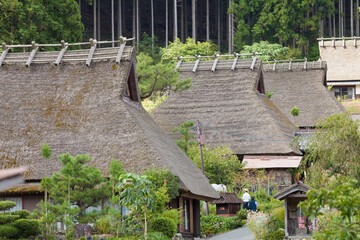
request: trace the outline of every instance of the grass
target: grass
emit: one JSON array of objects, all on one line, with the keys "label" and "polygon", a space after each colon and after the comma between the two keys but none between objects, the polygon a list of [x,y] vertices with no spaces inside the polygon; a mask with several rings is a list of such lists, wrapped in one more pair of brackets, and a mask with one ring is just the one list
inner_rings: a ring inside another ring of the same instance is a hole
[{"label": "grass", "polygon": [[145,110],[149,113],[155,109],[158,105],[164,101],[167,97],[168,96],[164,95],[162,96],[153,96],[142,101],[142,104]]},{"label": "grass", "polygon": [[344,106],[348,113],[349,112],[351,114],[360,114],[360,99],[356,100],[350,101],[343,101],[341,102],[343,106]]}]

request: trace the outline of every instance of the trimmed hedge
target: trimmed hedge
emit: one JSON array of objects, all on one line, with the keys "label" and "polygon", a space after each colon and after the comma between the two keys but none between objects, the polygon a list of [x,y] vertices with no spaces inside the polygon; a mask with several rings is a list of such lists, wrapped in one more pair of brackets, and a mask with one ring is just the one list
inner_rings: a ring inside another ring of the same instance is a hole
[{"label": "trimmed hedge", "polygon": [[19,235],[20,230],[13,225],[12,224],[8,224],[6,225],[0,225],[0,235],[2,238],[9,239],[13,239],[18,237]]},{"label": "trimmed hedge", "polygon": [[152,223],[152,228],[154,231],[161,232],[168,237],[171,238],[174,236],[177,230],[177,226],[174,221],[170,218],[166,217],[157,217]]},{"label": "trimmed hedge", "polygon": [[285,236],[285,234],[283,230],[275,230],[277,231],[270,232],[265,234],[263,239],[266,240],[283,240]]},{"label": "trimmed hedge", "polygon": [[0,214],[0,225],[3,224],[8,224],[14,222],[16,220],[20,219],[20,216],[18,215],[9,215],[11,214],[3,213],[5,214]]},{"label": "trimmed hedge", "polygon": [[12,208],[16,206],[16,203],[11,201],[0,201],[0,211],[7,210]]},{"label": "trimmed hedge", "polygon": [[9,213],[12,215],[19,215],[20,217],[20,219],[25,219],[29,217],[30,213],[28,210],[19,210]]},{"label": "trimmed hedge", "polygon": [[13,225],[20,230],[20,235],[23,237],[35,236],[41,233],[40,232],[39,224],[38,220],[32,219],[19,219],[14,222]]}]

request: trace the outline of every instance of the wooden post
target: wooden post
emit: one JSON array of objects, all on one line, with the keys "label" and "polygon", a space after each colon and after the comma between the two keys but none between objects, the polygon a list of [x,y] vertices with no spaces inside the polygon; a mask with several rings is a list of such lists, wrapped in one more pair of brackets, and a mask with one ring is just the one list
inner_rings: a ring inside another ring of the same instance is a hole
[{"label": "wooden post", "polygon": [[152,46],[152,51],[154,51],[154,11],[153,0],[151,0],[151,30]]},{"label": "wooden post", "polygon": [[100,25],[101,21],[100,17],[100,13],[101,3],[100,5],[101,0],[98,0],[98,4],[97,15],[98,20],[97,21],[98,27],[97,25],[98,31],[98,36],[97,40],[100,41],[101,39],[101,27]]},{"label": "wooden post", "polygon": [[174,26],[174,34],[173,32],[174,42],[175,42],[177,38],[178,29],[177,26],[177,0],[172,1],[174,2],[174,20],[173,18]]},{"label": "wooden post", "polygon": [[[230,55],[232,52],[232,48],[231,44],[232,46],[231,31],[231,15],[232,14],[228,13],[228,51]],[[231,5],[231,0],[228,0],[228,9]]]},{"label": "wooden post", "polygon": [[194,206],[193,201],[194,201],[193,199],[189,199],[190,217],[189,215],[190,225],[190,233],[194,233]]},{"label": "wooden post", "polygon": [[339,25],[338,23],[339,29],[339,37],[341,37],[341,0],[340,0],[338,5],[339,13]]},{"label": "wooden post", "polygon": [[179,202],[180,216],[179,230],[180,232],[184,232],[184,210],[183,201],[183,197],[180,196],[179,198]]},{"label": "wooden post", "polygon": [[206,0],[206,40],[208,41],[210,40],[209,33],[209,0]]},{"label": "wooden post", "polygon": [[288,204],[287,198],[284,199],[285,205],[285,236],[286,238],[289,234],[288,233],[288,208],[287,204]]},{"label": "wooden post", "polygon": [[118,37],[119,39],[122,35],[122,12],[121,14],[122,8],[122,0],[118,0]]},{"label": "wooden post", "polygon": [[192,37],[196,42],[196,0],[192,0]]},{"label": "wooden post", "polygon": [[329,13],[328,18],[329,26],[328,24],[329,30],[329,36],[332,37],[332,28],[331,24],[332,24],[331,20],[331,16]]},{"label": "wooden post", "polygon": [[169,31],[168,27],[169,23],[168,16],[168,0],[166,0],[166,25],[165,23],[166,27],[166,31],[165,36],[166,34],[165,39],[165,44],[166,48],[168,48],[168,44],[169,40],[168,39]]},{"label": "wooden post", "polygon": [[221,49],[221,0],[217,0],[218,5],[217,12],[217,21],[218,29],[217,27],[218,33],[218,50],[220,53]]},{"label": "wooden post", "polygon": [[[111,0],[111,20],[112,36],[112,41],[116,40],[115,39],[115,35],[113,34],[115,34],[114,30],[115,32],[114,27],[114,0]],[[112,47],[114,47],[114,43],[112,43]]]},{"label": "wooden post", "polygon": [[[350,15],[351,31],[351,37],[355,36],[354,35],[353,19],[353,0],[351,0],[350,3]],[[357,13],[358,11],[360,9],[357,9]]]},{"label": "wooden post", "polygon": [[97,33],[97,20],[96,11],[96,7],[97,3],[96,5],[97,0],[93,0],[93,23],[94,21],[93,26],[94,32],[93,36],[95,40],[96,39]]}]

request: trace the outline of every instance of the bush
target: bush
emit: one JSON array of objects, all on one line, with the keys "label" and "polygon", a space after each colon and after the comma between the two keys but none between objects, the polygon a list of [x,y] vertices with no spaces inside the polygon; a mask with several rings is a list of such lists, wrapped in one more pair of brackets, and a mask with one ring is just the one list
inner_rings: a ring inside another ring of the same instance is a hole
[{"label": "bush", "polygon": [[206,226],[205,228],[204,226],[202,233],[208,236],[208,235],[212,235],[216,234],[216,231],[214,226]]},{"label": "bush", "polygon": [[19,229],[20,233],[21,236],[26,238],[30,236],[35,236],[39,234],[40,234],[39,221],[34,219],[19,219],[14,222],[14,226]]},{"label": "bush", "polygon": [[241,208],[241,210],[237,212],[237,216],[239,219],[240,220],[245,220],[247,219],[247,215],[249,211],[249,210]]},{"label": "bush", "polygon": [[166,217],[157,217],[152,223],[152,228],[154,231],[161,232],[167,236],[167,237],[172,238],[175,234],[177,230],[177,226],[174,221],[170,218]]},{"label": "bush", "polygon": [[148,240],[170,240],[172,239],[166,236],[163,236],[165,235],[161,232],[149,232],[148,235]]},{"label": "bush", "polygon": [[13,239],[18,237],[19,235],[19,229],[12,225],[12,224],[9,224],[5,225],[0,225],[0,236],[6,239]]},{"label": "bush", "polygon": [[6,214],[0,214],[0,224],[7,224],[11,223],[20,218],[20,216],[18,215],[12,215],[8,214],[4,213]]},{"label": "bush", "polygon": [[224,221],[223,226],[222,226],[225,231],[227,231],[235,229],[243,226],[244,225],[242,220],[240,220],[236,217],[228,217],[224,219]]},{"label": "bush", "polygon": [[19,215],[20,217],[20,219],[27,219],[29,217],[30,213],[28,210],[19,210],[9,213],[12,215]]},{"label": "bush", "polygon": [[95,224],[95,229],[98,234],[108,234],[110,233],[111,223],[111,219],[109,215],[107,215],[98,219]]},{"label": "bush", "polygon": [[262,211],[268,213],[272,211],[272,210],[276,208],[283,207],[284,205],[284,201],[280,201],[271,197],[269,202],[260,202],[259,205],[258,211]]},{"label": "bush", "polygon": [[282,230],[278,230],[264,234],[263,240],[283,240],[285,235],[284,231]]},{"label": "bush", "polygon": [[220,233],[234,229],[241,227],[246,223],[242,220],[237,217],[226,217],[210,214],[212,215],[206,216],[202,216],[200,220],[201,228],[201,233],[207,235],[212,234],[216,234]]},{"label": "bush", "polygon": [[0,211],[7,210],[12,208],[16,206],[16,203],[11,201],[0,201]]},{"label": "bush", "polygon": [[170,209],[172,210],[166,210],[162,213],[161,214],[162,217],[167,217],[173,220],[176,226],[179,224],[179,210],[175,209]]}]

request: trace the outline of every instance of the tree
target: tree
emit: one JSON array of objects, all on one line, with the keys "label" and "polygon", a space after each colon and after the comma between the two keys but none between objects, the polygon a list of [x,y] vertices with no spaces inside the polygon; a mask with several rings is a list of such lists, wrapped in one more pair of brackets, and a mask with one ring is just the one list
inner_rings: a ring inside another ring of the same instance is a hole
[{"label": "tree", "polygon": [[[233,172],[239,171],[242,167],[242,165],[237,157],[228,147],[220,146],[213,149],[207,146],[203,146],[203,156],[204,162],[205,174],[210,181],[210,183],[223,184],[230,184],[232,181]],[[188,151],[188,155],[199,168],[201,171],[202,167],[201,162],[200,151],[198,146],[191,146]]]},{"label": "tree", "polygon": [[175,141],[179,148],[180,147],[188,156],[189,147],[192,146],[196,145],[196,141],[190,141],[196,137],[188,132],[194,128],[194,123],[191,121],[186,121],[178,127],[175,127],[172,132],[181,134],[181,139],[183,140],[177,140]]},{"label": "tree", "polygon": [[241,51],[241,53],[252,53],[256,52],[258,53],[262,53],[262,55],[257,56],[264,61],[270,61],[272,60],[281,58],[281,57],[286,55],[289,49],[288,47],[284,47],[278,44],[270,44],[269,42],[265,41],[261,41],[258,43],[253,43],[251,46],[247,45],[243,46],[244,50]]},{"label": "tree", "polygon": [[54,0],[41,0],[37,1],[23,0],[14,0],[10,1],[6,0],[0,0],[0,42],[5,42],[9,44],[28,44],[34,41],[38,43],[58,43],[62,40],[69,42],[78,42],[82,40],[82,34],[84,27],[81,21],[81,17],[77,2],[74,0],[64,0],[60,1]]},{"label": "tree", "polygon": [[[341,175],[357,179],[360,183],[360,134],[358,128],[359,127],[358,123],[352,120],[351,115],[347,113],[335,114],[316,124],[314,133],[305,139],[306,145],[304,159],[306,165],[311,167],[307,175],[307,179],[308,183],[317,188],[326,184],[322,181],[328,177],[337,177]],[[300,137],[295,140],[299,144],[305,141]]]},{"label": "tree", "polygon": [[[91,162],[91,158],[86,155],[77,155],[75,158],[68,153],[59,155],[58,158],[63,166],[60,172],[55,172],[49,180],[49,192],[50,197],[53,198],[55,203],[63,203],[65,200],[78,207],[78,214],[76,217],[79,222],[88,222],[84,211],[89,207],[95,207],[100,204],[101,200],[106,199],[108,195],[106,183],[107,180],[103,177],[100,171],[96,168],[85,165],[87,163]],[[42,184],[45,183],[43,179]]]},{"label": "tree", "polygon": [[[119,204],[124,205],[131,208],[135,213],[138,219],[142,225],[144,230],[144,234],[145,240],[147,240],[147,217],[148,211],[155,209],[156,194],[153,190],[154,186],[147,175],[140,176],[132,173],[128,173],[126,174],[122,174],[119,179],[120,183],[118,185],[119,195],[120,199]],[[142,222],[142,214],[145,220]]]},{"label": "tree", "polygon": [[44,143],[41,150],[42,150],[42,157],[45,161],[44,165],[45,167],[45,176],[43,185],[45,189],[44,194],[44,198],[45,202],[44,203],[45,219],[44,224],[45,222],[45,239],[46,237],[46,240],[50,230],[47,225],[48,225],[48,203],[47,205],[48,197],[48,187],[49,183],[47,180],[47,161],[52,158],[51,157],[52,153],[52,149],[50,148],[49,147],[47,143]]},{"label": "tree", "polygon": [[166,182],[166,194],[172,199],[176,198],[179,194],[179,185],[178,178],[174,176],[171,172],[165,169],[159,169],[155,168],[150,170],[145,171],[144,175],[148,176],[152,181],[156,188],[156,189],[160,189]]},{"label": "tree", "polygon": [[185,43],[182,43],[179,38],[175,41],[169,44],[168,48],[162,48],[161,51],[162,57],[161,57],[163,61],[168,60],[168,61],[172,61],[179,56],[186,57],[193,57],[197,55],[206,56],[213,56],[217,51],[217,46],[211,42],[210,41],[204,42],[195,42],[195,40],[189,37],[190,38],[187,38]]},{"label": "tree", "polygon": [[[315,233],[316,239],[338,239],[351,240],[360,238],[360,222],[359,224],[360,216],[360,190],[358,187],[358,182],[354,180],[350,180],[344,177],[334,188],[321,188],[318,190],[312,189],[307,192],[307,200],[299,205],[305,210],[307,216],[311,218],[315,218],[315,222],[319,224],[315,229]],[[331,224],[327,218],[321,225],[318,221],[319,216],[329,214],[325,212],[330,210],[335,217],[331,219]],[[328,227],[330,223],[332,227]]]},{"label": "tree", "polygon": [[137,73],[139,84],[140,97],[142,101],[143,100],[150,97],[154,92],[159,92],[162,94],[169,90],[176,91],[174,92],[185,90],[191,87],[191,79],[189,78],[183,80],[179,80],[180,74],[176,71],[174,71],[175,67],[174,63],[167,61],[161,61],[157,62],[156,59],[152,58],[151,56],[144,53],[137,54]]}]

